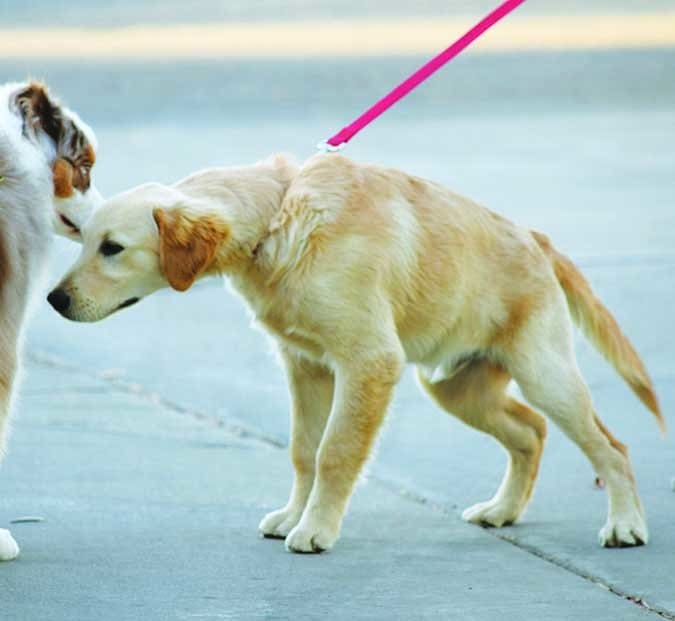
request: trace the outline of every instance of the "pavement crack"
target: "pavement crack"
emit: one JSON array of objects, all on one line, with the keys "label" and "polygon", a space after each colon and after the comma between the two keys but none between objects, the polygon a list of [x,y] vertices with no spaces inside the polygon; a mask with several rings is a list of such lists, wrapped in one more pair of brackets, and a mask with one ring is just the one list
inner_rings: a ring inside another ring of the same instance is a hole
[{"label": "pavement crack", "polygon": [[[631,602],[660,617],[669,621],[675,621],[675,613],[671,611],[647,602],[644,598],[640,597],[585,571],[572,563],[563,560],[532,545],[522,542],[513,536],[490,527],[481,527],[485,532],[495,538],[510,544],[520,550],[600,587],[616,596]],[[396,493],[401,497],[417,504],[423,505],[434,511],[450,517],[456,517],[456,515],[441,504],[420,493],[400,485],[394,481],[382,477],[369,474],[367,478],[386,490]]]},{"label": "pavement crack", "polygon": [[649,603],[642,598],[585,571],[572,563],[558,558],[534,546],[520,541],[514,537],[504,533],[500,533],[492,528],[482,527],[486,532],[496,538],[506,542],[530,554],[596,585],[661,617],[670,621],[675,620],[675,613]]},{"label": "pavement crack", "polygon": [[286,448],[286,443],[281,440],[239,422],[224,417],[205,413],[176,403],[146,388],[139,383],[124,380],[117,376],[102,372],[98,373],[85,370],[69,363],[55,356],[39,351],[31,351],[26,353],[26,358],[35,364],[45,367],[66,371],[74,372],[86,377],[94,378],[116,392],[134,396],[144,400],[149,403],[179,415],[191,418],[203,424],[221,429],[240,438],[255,441],[261,444],[279,449]]},{"label": "pavement crack", "polygon": [[[285,449],[287,444],[256,429],[240,423],[185,407],[145,388],[140,384],[123,380],[116,375],[104,372],[93,373],[68,363],[57,357],[40,351],[30,351],[26,356],[32,363],[45,367],[75,372],[102,382],[114,391],[136,396],[175,413],[224,430],[238,437],[254,440],[263,445],[277,449]],[[660,617],[669,621],[675,621],[675,613],[661,607],[651,604],[642,598],[585,571],[572,563],[558,558],[534,546],[527,544],[508,534],[485,526],[483,530],[494,538],[508,543],[522,551],[591,583]],[[436,512],[453,517],[457,517],[446,506],[418,492],[386,478],[368,473],[363,476],[379,486],[411,502],[425,506]]]}]

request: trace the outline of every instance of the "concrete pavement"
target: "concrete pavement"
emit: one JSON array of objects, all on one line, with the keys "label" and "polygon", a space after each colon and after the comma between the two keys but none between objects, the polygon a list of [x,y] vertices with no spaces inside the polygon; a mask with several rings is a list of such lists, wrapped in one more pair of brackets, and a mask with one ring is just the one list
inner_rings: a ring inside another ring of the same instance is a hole
[{"label": "concrete pavement", "polygon": [[[163,291],[99,325],[66,323],[39,300],[27,338],[28,367],[8,459],[0,471],[0,528],[20,515],[42,515],[45,522],[11,526],[24,551],[18,562],[0,565],[0,612],[9,619],[353,618],[564,619],[675,618],[675,495],[669,485],[675,471],[673,435],[663,441],[649,415],[587,343],[578,339],[579,358],[603,420],[630,448],[651,531],[650,546],[631,550],[601,550],[595,536],[605,517],[605,494],[593,487],[594,473],[576,449],[552,428],[534,499],[521,525],[498,531],[483,531],[458,520],[464,506],[489,498],[500,480],[505,458],[493,442],[444,415],[422,397],[408,374],[401,384],[366,482],[359,487],[336,550],[316,558],[285,554],[281,543],[258,540],[255,527],[263,513],[284,503],[292,475],[283,448],[288,434],[284,380],[261,334],[252,330],[242,304],[213,280],[184,295]],[[640,351],[652,374],[668,421],[675,406],[672,319],[675,290],[675,196],[673,52],[615,53],[462,58],[449,75],[380,120],[350,147],[350,156],[395,166],[440,181],[519,222],[545,232],[579,264]],[[97,171],[99,187],[108,195],[147,180],[171,181],[205,165],[249,163],[279,149],[308,155],[316,141],[342,125],[383,85],[418,59],[329,64],[184,64],[172,67],[115,65],[77,67],[44,62],[41,73],[96,127],[102,147]],[[69,264],[78,248],[58,242],[47,288]],[[9,79],[17,68],[0,63],[0,77]]]},{"label": "concrete pavement", "polygon": [[455,513],[405,496],[375,478],[367,479],[357,489],[342,537],[335,551],[319,556],[289,555],[280,541],[260,539],[255,532],[258,519],[284,501],[291,474],[285,451],[259,437],[236,434],[220,426],[217,418],[200,419],[157,402],[138,387],[126,387],[86,370],[79,371],[53,360],[31,361],[10,457],[2,473],[3,502],[0,523],[22,515],[41,516],[45,521],[11,526],[24,551],[18,561],[0,565],[0,610],[4,620],[96,619],[104,621],[191,619],[487,619],[496,617],[550,619],[647,619],[653,616],[642,606],[610,591],[591,576],[581,577],[552,562],[463,523]]}]

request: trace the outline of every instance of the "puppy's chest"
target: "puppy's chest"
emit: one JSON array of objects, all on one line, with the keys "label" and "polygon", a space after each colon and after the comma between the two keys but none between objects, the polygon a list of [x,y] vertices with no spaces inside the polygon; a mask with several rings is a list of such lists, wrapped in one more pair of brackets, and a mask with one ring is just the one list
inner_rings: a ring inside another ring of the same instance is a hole
[{"label": "puppy's chest", "polygon": [[302,322],[293,319],[285,314],[270,313],[263,317],[256,317],[256,321],[285,348],[316,361],[324,361],[326,352],[322,345],[320,336],[307,328]]},{"label": "puppy's chest", "polygon": [[282,346],[314,360],[323,360],[325,356],[325,350],[322,344],[321,335],[311,329],[311,318],[304,312],[297,296],[292,292],[266,291],[261,291],[257,288],[249,287],[247,283],[232,279],[235,290],[243,297],[253,317],[254,323],[277,341]]}]

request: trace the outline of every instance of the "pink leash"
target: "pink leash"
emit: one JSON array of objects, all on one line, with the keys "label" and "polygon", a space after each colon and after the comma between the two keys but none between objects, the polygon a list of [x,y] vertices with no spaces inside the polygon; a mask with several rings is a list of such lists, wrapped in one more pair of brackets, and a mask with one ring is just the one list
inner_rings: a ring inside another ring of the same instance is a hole
[{"label": "pink leash", "polygon": [[506,0],[445,50],[424,65],[408,78],[381,99],[349,125],[345,127],[326,141],[318,144],[317,148],[324,151],[337,151],[347,144],[356,134],[373,121],[456,56],[497,22],[524,2],[526,0]]}]

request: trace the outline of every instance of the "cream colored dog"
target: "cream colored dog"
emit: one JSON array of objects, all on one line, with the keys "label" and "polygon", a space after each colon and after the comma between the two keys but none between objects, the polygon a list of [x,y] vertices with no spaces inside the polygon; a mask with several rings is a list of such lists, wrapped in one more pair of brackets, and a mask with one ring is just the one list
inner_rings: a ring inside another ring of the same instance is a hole
[{"label": "cream colored dog", "polygon": [[468,521],[497,527],[517,521],[531,496],[546,435],[545,419],[505,391],[513,377],[530,403],[545,412],[582,449],[608,488],[609,516],[599,535],[603,546],[632,546],[648,542],[647,528],[627,452],[598,419],[572,350],[572,317],[663,425],[652,384],[638,355],[575,266],[553,248],[545,236],[523,230],[503,218],[435,184],[397,171],[355,163],[337,153],[312,157],[300,168],[280,156],[254,166],[201,171],[171,186],[147,184],[111,199],[95,214],[83,231],[84,246],[80,258],[50,297],[63,316],[78,321],[96,321],[167,285],[184,292],[201,276],[226,274],[258,320],[277,341],[287,372],[292,400],[291,455],[296,475],[287,505],[263,518],[259,528],[265,536],[285,538],[288,550],[315,553],[335,544],[355,481],[370,451],[406,361],[417,365],[421,385],[441,407],[470,425],[495,437],[508,451],[510,463],[494,498],[466,509],[462,516]]}]

